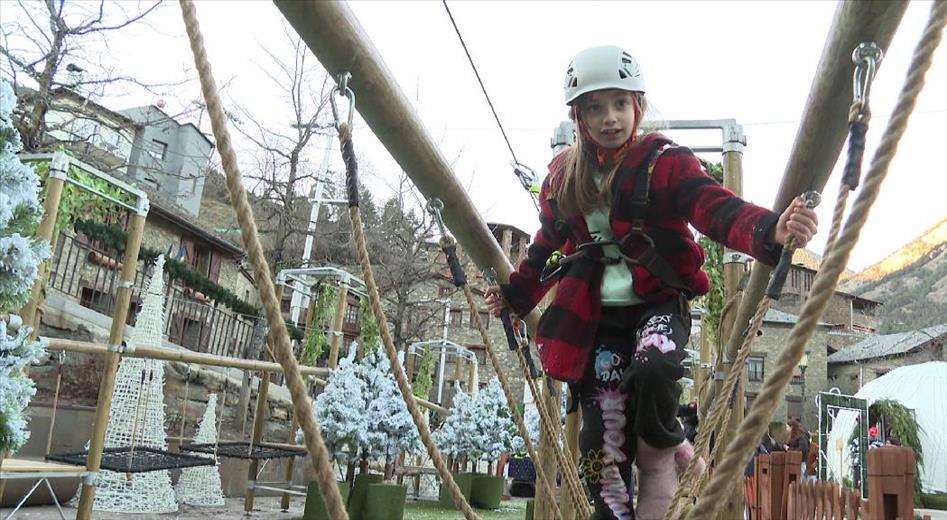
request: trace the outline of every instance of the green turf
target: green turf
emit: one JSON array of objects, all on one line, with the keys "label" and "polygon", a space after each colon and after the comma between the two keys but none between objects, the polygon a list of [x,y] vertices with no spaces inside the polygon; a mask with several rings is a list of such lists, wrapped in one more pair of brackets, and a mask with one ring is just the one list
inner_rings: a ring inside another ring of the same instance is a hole
[{"label": "green turf", "polygon": [[[418,502],[409,500],[406,505],[405,510],[404,520],[454,520],[464,518],[459,510],[441,508],[436,502]],[[476,509],[478,515],[484,520],[521,520],[525,519],[526,500],[517,500],[515,501],[503,501],[500,508],[496,510],[490,510]]]}]

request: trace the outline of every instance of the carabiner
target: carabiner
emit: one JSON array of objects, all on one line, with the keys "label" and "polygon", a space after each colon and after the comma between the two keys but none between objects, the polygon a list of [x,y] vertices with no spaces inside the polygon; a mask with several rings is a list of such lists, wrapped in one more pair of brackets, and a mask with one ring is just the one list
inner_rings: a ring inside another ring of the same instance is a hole
[{"label": "carabiner", "polygon": [[442,236],[444,237],[448,236],[447,230],[442,217],[441,211],[443,210],[444,206],[443,202],[439,198],[435,197],[430,199],[426,208],[428,213],[434,218]]},{"label": "carabiner", "polygon": [[856,65],[853,77],[853,103],[861,102],[863,106],[867,107],[871,85],[879,64],[883,58],[883,52],[881,48],[873,42],[863,42],[856,47],[852,54],[852,61]]},{"label": "carabiner", "polygon": [[520,347],[523,347],[528,345],[529,340],[526,321],[522,320],[518,320],[514,325],[513,330],[517,341]]},{"label": "carabiner", "polygon": [[341,122],[335,97],[337,94],[346,97],[349,101],[349,109],[347,119],[347,125],[351,131],[355,109],[355,94],[348,86],[351,75],[348,71],[340,73],[338,80],[338,85],[330,94],[329,98],[331,107],[337,130],[341,127]]}]

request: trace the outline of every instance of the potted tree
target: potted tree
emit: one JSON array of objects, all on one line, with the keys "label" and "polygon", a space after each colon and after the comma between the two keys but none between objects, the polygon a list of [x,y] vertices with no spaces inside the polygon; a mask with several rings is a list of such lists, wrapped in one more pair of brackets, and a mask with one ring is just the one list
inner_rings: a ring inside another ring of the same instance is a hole
[{"label": "potted tree", "polygon": [[[392,481],[395,462],[403,452],[414,453],[420,450],[419,435],[400,390],[393,376],[388,359],[382,351],[382,347],[376,344],[375,348],[367,351],[361,361],[359,374],[364,383],[364,395],[368,406],[366,416],[368,422],[365,443],[362,448],[362,459],[383,464],[382,482],[376,482],[377,477],[366,483],[363,517],[372,520],[402,520],[407,488]],[[354,507],[351,511],[351,518],[358,518]]]},{"label": "potted tree", "polygon": [[[512,431],[514,427],[510,411],[498,379],[493,378],[484,390],[479,392],[475,400],[478,413],[474,424],[475,432],[472,440],[476,448],[475,452],[480,455],[475,459],[489,462],[488,467],[492,469],[493,462],[499,459],[502,454],[510,451],[512,444]],[[471,483],[471,502],[479,508],[496,509],[500,507],[500,500],[503,493],[504,477],[495,475],[489,469],[487,474],[474,476]]]},{"label": "potted tree", "polygon": [[[343,358],[329,377],[325,389],[315,400],[313,405],[316,418],[320,425],[325,444],[336,463],[344,467],[354,460],[353,454],[357,453],[359,447],[363,445],[367,427],[367,417],[360,413],[351,413],[355,410],[364,410],[367,406],[364,396],[364,381],[357,376],[357,364],[354,359],[355,348],[351,348],[348,357]],[[328,520],[329,518],[324,499],[316,481],[310,481],[303,520]],[[343,481],[338,484],[344,500],[348,502],[352,481]],[[302,441],[301,429],[297,434],[297,441]]]},{"label": "potted tree", "polygon": [[[478,412],[476,400],[461,390],[459,385],[455,385],[455,391],[451,412],[440,428],[433,433],[434,440],[440,451],[452,460],[451,466],[456,468],[453,477],[465,498],[469,501],[471,485],[474,474],[460,471],[468,460],[475,460],[479,458],[478,447],[473,441],[473,436],[476,430],[475,423]],[[446,485],[442,483],[439,498],[440,506],[447,508],[454,508],[453,500]]]}]

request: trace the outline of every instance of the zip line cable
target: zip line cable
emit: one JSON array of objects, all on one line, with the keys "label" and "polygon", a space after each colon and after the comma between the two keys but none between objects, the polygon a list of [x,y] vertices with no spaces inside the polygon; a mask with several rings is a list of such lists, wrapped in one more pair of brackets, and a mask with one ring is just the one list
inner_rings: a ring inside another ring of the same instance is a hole
[{"label": "zip line cable", "polygon": [[462,46],[496,122],[513,159],[514,173],[518,178],[523,186],[530,195],[533,202],[537,209],[539,209],[538,200],[538,179],[533,171],[518,160],[514,150],[480,75],[463,37],[448,5],[446,0],[441,0],[448,15],[455,32]]}]

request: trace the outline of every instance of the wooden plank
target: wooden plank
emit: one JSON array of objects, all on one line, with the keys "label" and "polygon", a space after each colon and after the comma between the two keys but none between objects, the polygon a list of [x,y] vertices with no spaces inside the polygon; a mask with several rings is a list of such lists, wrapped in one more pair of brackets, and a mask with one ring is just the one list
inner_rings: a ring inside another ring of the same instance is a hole
[{"label": "wooden plank", "polygon": [[0,466],[0,471],[7,473],[33,473],[37,472],[50,473],[73,473],[86,470],[83,466],[78,466],[37,460],[10,458],[5,458]]}]

